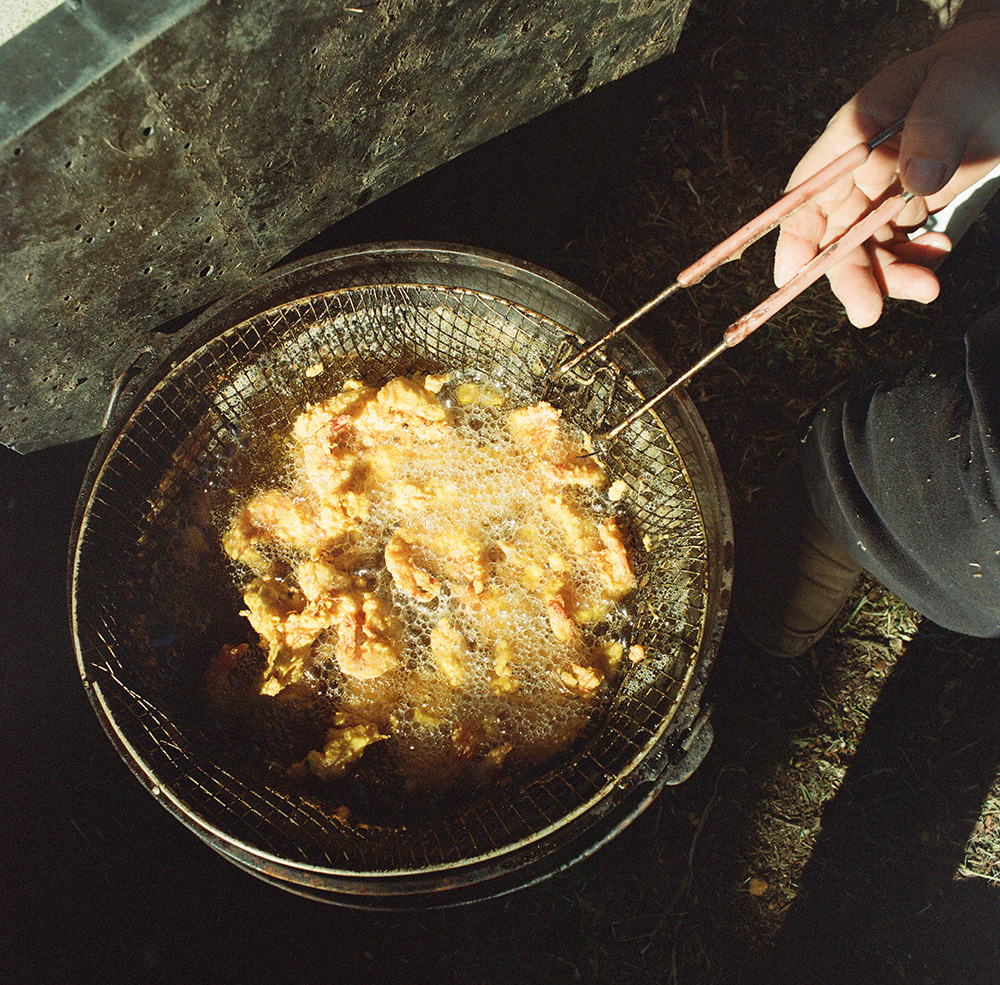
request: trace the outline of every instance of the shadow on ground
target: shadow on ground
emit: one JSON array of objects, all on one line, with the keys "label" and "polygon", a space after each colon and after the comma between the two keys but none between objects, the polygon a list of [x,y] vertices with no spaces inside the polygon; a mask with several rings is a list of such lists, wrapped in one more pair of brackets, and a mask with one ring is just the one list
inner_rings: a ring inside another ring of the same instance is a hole
[{"label": "shadow on ground", "polygon": [[[748,982],[773,983],[941,982],[994,983],[1000,963],[1000,894],[983,880],[959,876],[966,848],[1000,766],[1000,645],[975,643],[926,625],[906,647],[870,710],[864,732],[837,791],[822,809],[820,830],[774,941],[739,978]],[[730,701],[720,694],[716,720],[726,749],[747,742],[738,706],[746,692],[739,686],[739,671],[723,679]],[[788,740],[800,730],[794,709],[810,705],[822,688],[821,682],[806,680],[791,701],[782,693],[783,712],[774,726]],[[761,777],[767,774],[767,761],[734,757],[735,762]],[[789,760],[789,747],[773,749],[778,764]],[[743,674],[752,674],[752,657]],[[734,733],[724,735],[731,720]]]},{"label": "shadow on ground", "polygon": [[968,642],[927,626],[909,643],[870,712],[864,734],[840,786],[822,812],[822,828],[772,951],[749,979],[776,983],[885,981],[995,983],[1000,961],[1000,899],[995,886],[958,875],[968,843],[1000,766],[1000,647],[995,643],[971,648]]}]

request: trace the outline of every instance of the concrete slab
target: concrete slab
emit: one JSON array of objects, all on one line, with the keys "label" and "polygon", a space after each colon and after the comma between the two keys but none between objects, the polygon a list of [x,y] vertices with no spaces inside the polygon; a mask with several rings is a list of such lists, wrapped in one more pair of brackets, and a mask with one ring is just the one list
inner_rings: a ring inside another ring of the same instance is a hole
[{"label": "concrete slab", "polygon": [[67,0],[0,48],[0,297],[0,442],[21,452],[88,437],[98,432],[120,355],[134,341],[163,326],[175,326],[221,295],[240,289],[282,257],[362,205],[525,121],[674,50],[690,0],[523,0],[510,4],[484,4],[476,0],[364,0],[336,5],[323,0],[259,0],[252,4],[154,0]]}]

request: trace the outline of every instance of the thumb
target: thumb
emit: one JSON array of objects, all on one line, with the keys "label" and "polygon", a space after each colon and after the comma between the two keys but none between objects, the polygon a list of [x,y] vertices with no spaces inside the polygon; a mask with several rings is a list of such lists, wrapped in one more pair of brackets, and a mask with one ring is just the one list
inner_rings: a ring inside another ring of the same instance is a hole
[{"label": "thumb", "polygon": [[910,147],[900,153],[900,174],[904,188],[917,195],[926,197],[938,191],[945,186],[958,167],[964,148],[963,135],[955,132],[953,128],[937,125],[930,121],[921,121],[912,124],[908,121],[906,126],[912,128]]},{"label": "thumb", "polygon": [[955,59],[941,57],[929,66],[926,78],[907,113],[905,126],[901,138],[899,161],[900,177],[905,188],[917,195],[926,197],[942,189],[953,176],[965,157],[967,148],[992,108],[989,87],[982,85],[978,75],[969,71],[970,64],[957,64]]}]

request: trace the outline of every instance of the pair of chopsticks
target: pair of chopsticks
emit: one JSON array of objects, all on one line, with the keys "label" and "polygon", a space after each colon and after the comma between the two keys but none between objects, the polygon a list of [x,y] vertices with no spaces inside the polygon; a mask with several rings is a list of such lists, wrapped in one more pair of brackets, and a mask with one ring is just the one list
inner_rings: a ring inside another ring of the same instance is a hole
[{"label": "pair of chopsticks", "polygon": [[[698,284],[710,273],[727,262],[738,259],[746,249],[839,180],[865,163],[874,149],[901,129],[905,121],[901,119],[868,141],[856,145],[797,186],[681,272],[671,284],[651,300],[614,326],[611,330],[556,369],[556,377],[564,375],[678,290]],[[913,196],[909,191],[890,196],[824,249],[781,287],[753,309],[727,327],[719,344],[623,420],[600,436],[609,441],[725,351],[738,344],[822,276],[845,255],[868,240],[877,230],[894,219]]]}]

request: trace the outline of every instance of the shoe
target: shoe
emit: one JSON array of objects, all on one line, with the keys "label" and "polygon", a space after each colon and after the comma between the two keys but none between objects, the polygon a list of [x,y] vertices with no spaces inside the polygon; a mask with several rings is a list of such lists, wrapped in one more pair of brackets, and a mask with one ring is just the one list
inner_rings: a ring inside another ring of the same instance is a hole
[{"label": "shoe", "polygon": [[760,650],[775,657],[792,658],[807,652],[823,635],[835,619],[858,580],[862,570],[824,528],[811,509],[798,470],[787,473],[761,497],[736,540],[735,565],[731,616],[748,640]]}]

